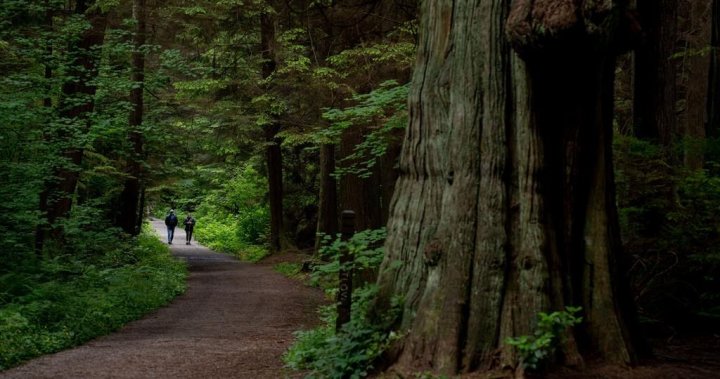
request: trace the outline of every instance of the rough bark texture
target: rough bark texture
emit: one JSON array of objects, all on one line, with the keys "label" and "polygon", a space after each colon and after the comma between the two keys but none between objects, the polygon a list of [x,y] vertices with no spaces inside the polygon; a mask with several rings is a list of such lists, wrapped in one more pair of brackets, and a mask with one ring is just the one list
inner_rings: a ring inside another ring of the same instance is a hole
[{"label": "rough bark texture", "polygon": [[[583,306],[584,323],[569,336],[561,354],[564,364],[580,365],[585,354],[611,362],[632,363],[636,357],[625,320],[630,298],[623,296],[611,148],[615,29],[621,11],[613,1],[517,1],[503,0],[424,1],[421,10],[421,38],[409,102],[410,120],[401,154],[400,171],[388,226],[387,253],[378,281],[381,289],[376,309],[384,309],[395,294],[403,297],[405,306],[398,326],[407,334],[390,353],[398,371],[431,370],[447,374],[494,368],[515,368],[518,357],[503,342],[509,337],[531,334],[538,312],[563,309],[567,305]],[[525,61],[511,51],[506,35]]]},{"label": "rough bark texture", "polygon": [[52,177],[46,181],[45,187],[40,196],[40,211],[46,218],[47,224],[39,227],[36,237],[36,250],[41,251],[48,231],[58,240],[63,232],[57,225],[57,221],[68,216],[72,206],[72,201],[77,185],[84,151],[81,142],[89,127],[89,117],[94,108],[94,97],[97,87],[92,83],[98,73],[99,52],[97,50],[103,45],[107,16],[97,10],[90,11],[92,3],[84,1],[77,1],[74,12],[79,15],[86,15],[90,25],[82,34],[78,41],[69,46],[68,53],[72,58],[67,74],[69,78],[62,87],[62,94],[59,106],[59,114],[61,122],[66,123],[65,127],[52,132],[48,137],[50,142],[61,145],[61,162],[54,167]]},{"label": "rough bark texture", "polygon": [[140,202],[143,148],[143,136],[140,127],[143,121],[144,97],[143,99],[145,61],[142,49],[145,43],[146,28],[145,7],[145,0],[133,0],[133,17],[136,23],[136,28],[133,40],[134,50],[132,54],[132,81],[134,85],[130,93],[130,101],[132,108],[129,119],[129,133],[128,138],[132,147],[132,153],[128,161],[127,173],[128,177],[125,181],[123,190],[120,196],[120,208],[119,225],[127,234],[136,235],[140,233],[138,218],[142,218],[142,210]]},{"label": "rough bark texture", "polygon": [[657,142],[664,146],[669,146],[675,141],[678,131],[675,111],[676,87],[675,83],[677,59],[670,58],[675,53],[677,34],[677,0],[637,0],[637,7],[644,36],[644,41],[635,53],[634,90],[634,130],[637,137]]},{"label": "rough bark texture", "polygon": [[712,25],[711,38],[710,67],[708,93],[707,106],[708,121],[706,129],[706,135],[716,138],[720,136],[720,0],[713,0],[712,7]]}]

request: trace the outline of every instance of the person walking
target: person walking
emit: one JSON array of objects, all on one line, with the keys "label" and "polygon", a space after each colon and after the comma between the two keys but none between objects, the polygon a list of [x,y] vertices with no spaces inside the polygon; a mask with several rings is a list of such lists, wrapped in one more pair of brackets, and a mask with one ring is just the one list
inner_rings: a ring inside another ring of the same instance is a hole
[{"label": "person walking", "polygon": [[190,245],[191,243],[192,235],[196,221],[192,216],[191,213],[190,215],[189,213],[184,221],[184,226],[186,233],[186,245]]},{"label": "person walking", "polygon": [[174,212],[175,211],[171,209],[168,215],[165,219],[165,225],[167,226],[168,240],[168,244],[172,244],[172,242],[174,235],[174,230],[178,223],[178,219]]}]

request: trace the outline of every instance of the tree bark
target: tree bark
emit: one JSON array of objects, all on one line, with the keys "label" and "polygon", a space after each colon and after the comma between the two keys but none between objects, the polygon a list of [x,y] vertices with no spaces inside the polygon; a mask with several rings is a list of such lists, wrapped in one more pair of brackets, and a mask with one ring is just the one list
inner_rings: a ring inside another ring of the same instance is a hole
[{"label": "tree bark", "polygon": [[62,230],[56,222],[60,219],[65,218],[69,215],[72,205],[72,200],[77,186],[84,149],[81,143],[90,126],[89,117],[94,108],[94,96],[97,88],[93,82],[98,73],[99,54],[98,49],[103,45],[107,15],[97,10],[90,11],[92,4],[83,0],[76,2],[75,14],[85,15],[90,24],[89,28],[82,32],[81,38],[69,46],[68,56],[72,58],[67,71],[68,78],[62,87],[62,92],[59,108],[59,119],[65,125],[52,133],[49,140],[62,146],[61,161],[52,168],[52,177],[46,181],[40,197],[40,211],[46,218],[48,228],[41,226],[36,236],[36,249],[42,250],[46,239],[47,229],[52,237],[59,240],[62,236]]},{"label": "tree bark", "polygon": [[707,105],[707,110],[708,120],[706,128],[706,132],[707,136],[715,138],[720,137],[720,0],[713,0],[712,7],[712,11],[711,42],[709,78]]},{"label": "tree bark", "polygon": [[[421,38],[409,102],[410,120],[402,150],[399,175],[388,228],[386,254],[378,281],[380,290],[375,309],[381,311],[399,294],[405,303],[398,325],[405,337],[389,353],[397,371],[433,370],[448,375],[479,370],[517,367],[518,356],[504,341],[510,337],[532,334],[538,313],[559,310],[571,305],[583,307],[583,324],[568,335],[560,354],[565,365],[582,365],[584,355],[618,363],[634,363],[636,354],[628,323],[633,310],[624,286],[614,187],[611,145],[615,52],[611,43],[619,39],[611,25],[619,25],[617,17],[624,14],[617,1],[518,1],[502,0],[475,2],[466,0],[424,1],[421,10]],[[514,54],[505,39],[506,34],[523,59]]]},{"label": "tree bark", "polygon": [[685,37],[687,42],[686,55],[684,59],[685,74],[681,76],[685,79],[685,110],[683,116],[682,134],[685,140],[684,159],[685,167],[692,169],[702,169],[704,162],[702,143],[705,139],[705,135],[710,58],[702,51],[710,45],[711,35],[711,0],[694,0],[687,3],[688,9],[687,26],[685,30]]},{"label": "tree bark", "polygon": [[[268,174],[270,218],[270,230],[269,243],[272,251],[280,251],[282,242],[283,224],[283,195],[281,142],[276,136],[280,129],[278,120],[272,119],[269,125],[265,125],[266,159]],[[262,76],[265,80],[272,75],[276,67],[276,47],[275,16],[273,11],[262,13],[260,23],[261,50],[263,59]]]},{"label": "tree bark", "polygon": [[[371,229],[376,229],[384,226],[381,215],[381,208],[380,199],[381,193],[379,179],[379,173],[376,166],[370,176],[366,178],[361,177],[355,174],[349,173],[342,175],[339,180],[339,205],[342,210],[351,210],[355,212],[356,217],[355,222],[356,230],[361,231]],[[343,133],[339,147],[338,155],[342,158],[348,157],[355,151],[355,147],[363,141],[363,129],[358,127],[353,127],[348,129]],[[348,166],[355,162],[345,161]]]},{"label": "tree bark", "polygon": [[320,183],[319,206],[317,231],[318,235],[315,242],[315,251],[318,252],[321,246],[322,239],[319,235],[327,235],[334,238],[338,232],[338,211],[337,188],[337,182],[333,175],[335,171],[335,145],[331,144],[325,144],[320,147]]},{"label": "tree bark", "polygon": [[123,190],[120,196],[120,205],[119,226],[127,233],[134,236],[140,233],[138,218],[142,219],[142,210],[139,203],[141,188],[140,182],[142,174],[143,142],[141,127],[143,120],[144,100],[143,96],[144,84],[145,59],[143,50],[146,37],[146,9],[145,0],[133,0],[133,17],[136,23],[133,39],[132,68],[132,78],[133,86],[130,93],[130,102],[132,106],[129,119],[129,132],[128,137],[132,150],[126,170],[128,176],[125,181]]},{"label": "tree bark", "polygon": [[644,40],[640,47],[635,50],[634,91],[634,107],[633,111],[635,135],[640,138],[654,141],[668,147],[675,142],[678,131],[675,111],[676,91],[676,71],[677,60],[671,57],[675,53],[677,34],[677,0],[637,0],[637,7],[644,36]]}]

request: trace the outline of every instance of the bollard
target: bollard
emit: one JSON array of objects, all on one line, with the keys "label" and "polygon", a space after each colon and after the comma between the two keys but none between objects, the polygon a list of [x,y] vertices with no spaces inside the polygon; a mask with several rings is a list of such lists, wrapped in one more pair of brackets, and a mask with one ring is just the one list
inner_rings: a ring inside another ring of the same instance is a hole
[{"label": "bollard", "polygon": [[[337,297],[337,310],[336,331],[339,332],[344,324],[350,321],[351,317],[352,287],[352,268],[346,268],[352,266],[353,258],[347,248],[343,248],[340,253],[339,262],[341,268],[339,272],[339,287]],[[355,229],[355,212],[348,210],[342,211],[341,226],[341,239],[346,242],[353,236]]]}]

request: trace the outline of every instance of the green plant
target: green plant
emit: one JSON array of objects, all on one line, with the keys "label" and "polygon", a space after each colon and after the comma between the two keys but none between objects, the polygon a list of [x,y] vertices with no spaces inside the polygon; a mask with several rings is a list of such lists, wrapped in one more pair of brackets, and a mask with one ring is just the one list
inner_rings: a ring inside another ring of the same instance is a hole
[{"label": "green plant", "polygon": [[272,266],[275,271],[280,273],[287,277],[292,278],[298,277],[301,273],[302,265],[298,263],[283,262]]},{"label": "green plant", "polygon": [[352,261],[346,264],[345,269],[362,270],[371,270],[377,268],[383,260],[384,254],[382,243],[386,237],[387,233],[385,228],[367,230],[356,233],[347,241],[343,241],[338,234],[335,239],[328,235],[323,236],[323,244],[319,251],[320,257],[328,263],[315,266],[311,275],[311,283],[314,285],[319,285],[332,290],[337,284],[337,275],[341,267],[339,261],[340,254],[343,250],[347,250],[352,257]]},{"label": "green plant", "polygon": [[312,330],[295,332],[296,341],[285,354],[283,358],[287,366],[296,370],[310,370],[308,377],[333,378],[360,378],[366,376],[371,368],[373,363],[399,336],[389,328],[398,316],[402,307],[400,298],[394,299],[390,310],[378,319],[371,318],[369,314],[371,304],[377,292],[376,285],[367,285],[353,293],[353,303],[350,322],[342,326],[339,333],[335,333],[335,306],[324,307],[321,312],[324,325]]},{"label": "green plant", "polygon": [[77,345],[95,337],[117,329],[127,322],[138,318],[150,311],[167,303],[185,290],[186,269],[184,264],[171,257],[167,245],[161,242],[152,232],[146,230],[135,240],[116,240],[113,248],[101,257],[79,257],[64,255],[45,260],[38,265],[29,265],[15,268],[12,272],[0,272],[0,322],[0,370],[8,368],[28,359]]},{"label": "green plant", "polygon": [[538,314],[537,326],[533,335],[526,335],[505,339],[507,344],[513,346],[518,350],[520,357],[520,363],[525,369],[535,370],[539,369],[554,353],[561,340],[563,333],[569,328],[581,322],[582,318],[577,314],[581,311],[581,307],[571,307],[567,306],[564,311],[558,311],[547,314],[543,312]]},{"label": "green plant", "polygon": [[[320,312],[323,325],[312,330],[296,332],[296,341],[284,355],[284,360],[287,366],[296,370],[310,370],[308,377],[337,378],[359,378],[367,375],[373,363],[389,346],[398,337],[391,327],[402,310],[402,299],[394,298],[388,311],[381,315],[370,315],[370,309],[378,290],[375,284],[364,284],[352,292],[351,320],[336,334],[335,325],[337,315],[335,305],[322,307]],[[312,282],[321,284],[329,294],[334,294],[337,290],[337,274],[340,269],[339,256],[342,249],[347,249],[355,259],[345,268],[362,269],[374,269],[382,262],[383,252],[381,242],[385,236],[385,229],[358,232],[348,241],[342,241],[339,237],[333,240],[329,236],[325,238],[326,244],[321,251],[322,257],[330,262],[315,267],[312,274]]]}]

